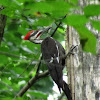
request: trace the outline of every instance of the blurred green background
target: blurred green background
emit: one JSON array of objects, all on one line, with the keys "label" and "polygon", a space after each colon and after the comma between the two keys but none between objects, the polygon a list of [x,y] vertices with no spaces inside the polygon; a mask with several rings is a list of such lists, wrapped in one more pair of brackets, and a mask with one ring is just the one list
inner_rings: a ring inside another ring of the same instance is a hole
[{"label": "blurred green background", "polygon": [[[30,78],[34,76],[36,71],[35,64],[37,64],[38,63],[40,54],[41,54],[40,45],[34,44],[28,41],[23,40],[23,38],[27,33],[28,32],[32,30],[42,29],[47,26],[52,26],[52,29],[49,35],[51,34],[65,15],[68,14],[67,18],[65,18],[53,37],[57,40],[62,43],[64,41],[65,35],[66,25],[69,25],[75,28],[78,32],[80,36],[80,41],[84,41],[84,43],[81,43],[82,47],[85,52],[91,52],[92,54],[96,54],[96,38],[85,26],[86,23],[90,22],[93,26],[95,29],[100,30],[99,25],[100,27],[100,21],[96,21],[92,19],[89,18],[92,16],[96,16],[100,14],[100,5],[91,5],[87,6],[82,9],[80,8],[82,7],[78,6],[78,1],[76,0],[69,0],[69,2],[68,2],[64,0],[0,0],[0,5],[1,5],[6,8],[4,9],[0,12],[0,14],[8,16],[7,17],[6,26],[5,28],[3,40],[1,44],[0,51],[0,100],[13,100],[16,95],[24,85],[28,82]],[[38,81],[26,92],[22,98],[18,98],[15,100],[47,100],[47,99],[49,95],[53,95],[55,92],[51,89],[54,85],[50,77],[46,77]],[[47,69],[46,65],[42,62],[40,71],[42,72],[46,70],[48,70]],[[75,14],[75,10],[81,10],[79,9],[83,10],[84,14]],[[49,34],[45,34],[46,37]],[[92,11],[94,10],[95,12]]]}]

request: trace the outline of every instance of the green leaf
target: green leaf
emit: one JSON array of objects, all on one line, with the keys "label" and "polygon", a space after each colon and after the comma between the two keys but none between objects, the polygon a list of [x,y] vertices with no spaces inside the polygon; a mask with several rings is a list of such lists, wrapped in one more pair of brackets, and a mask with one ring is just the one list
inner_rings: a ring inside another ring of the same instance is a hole
[{"label": "green leaf", "polygon": [[2,10],[1,13],[1,14],[11,17],[13,17],[15,13],[15,9],[14,11],[12,8],[6,8]]},{"label": "green leaf", "polygon": [[31,9],[32,12],[40,12],[44,13],[47,12],[51,12],[52,11],[52,7],[53,6],[49,5],[50,4],[43,1],[39,2],[30,2],[26,5],[25,6],[26,9]]},{"label": "green leaf", "polygon": [[66,29],[58,28],[58,31],[61,33],[65,34]]},{"label": "green leaf", "polygon": [[[54,84],[53,83],[53,82],[50,77],[47,77],[42,80],[39,80],[38,82],[34,84],[34,89],[42,92],[48,93],[52,93],[52,88]],[[47,66],[46,65],[46,67],[47,67]],[[47,87],[48,87],[48,88],[47,89]]]},{"label": "green leaf", "polygon": [[61,11],[63,10],[59,11],[55,9],[54,12],[53,10],[51,16],[54,18],[56,18],[64,16],[69,12],[67,11]]},{"label": "green leaf", "polygon": [[100,15],[100,5],[98,5],[92,4],[94,5],[89,5],[85,7],[84,8],[84,12],[87,17]]},{"label": "green leaf", "polygon": [[75,28],[78,32],[80,36],[80,40],[82,45],[83,50],[87,52],[92,52],[90,53],[96,54],[96,41],[97,43],[96,38],[84,25],[79,26],[75,27]]},{"label": "green leaf", "polygon": [[1,9],[1,14],[5,15],[12,18],[21,18],[21,14],[19,10],[17,9],[10,8],[6,8],[2,10]]},{"label": "green leaf", "polygon": [[30,91],[32,90],[29,91],[27,92],[37,98],[44,99],[42,100],[47,100],[48,95],[43,93],[44,92],[34,91]]},{"label": "green leaf", "polygon": [[36,21],[35,22],[34,24],[36,25],[43,26],[48,26],[54,21],[52,19],[48,18],[40,18]]},{"label": "green leaf", "polygon": [[[17,97],[16,100],[26,100],[24,99],[29,100],[27,98],[23,99],[22,97]],[[7,98],[6,100],[8,100]],[[10,98],[10,100],[11,100],[11,99]]]},{"label": "green leaf", "polygon": [[68,2],[62,1],[58,1],[54,2],[49,2],[49,3],[52,7],[53,9],[51,13],[51,15],[55,18],[56,17],[57,18],[63,16],[65,16],[69,11],[72,6],[72,4],[71,6]]},{"label": "green leaf", "polygon": [[[4,34],[4,35],[6,39],[9,43],[12,43],[13,47],[12,45],[13,48],[11,49],[13,49],[17,48],[13,46],[16,45],[17,45],[21,43],[21,38],[18,33],[13,31],[12,33],[11,30],[8,34]],[[17,39],[17,43],[16,41]],[[18,47],[17,49],[19,49]],[[8,37],[9,37],[9,38],[8,39]],[[15,41],[15,39],[16,39],[16,40]]]},{"label": "green leaf", "polygon": [[[12,84],[10,80],[9,79],[5,77],[6,78],[2,78],[2,80],[5,84],[6,83],[6,84],[3,85],[8,86],[6,85],[7,84],[10,85]],[[8,88],[9,87],[7,87],[7,88]]]},{"label": "green leaf", "polygon": [[100,31],[100,21],[91,20],[91,22],[93,26],[96,30]]},{"label": "green leaf", "polygon": [[5,7],[9,7],[10,4],[10,6],[13,5],[14,7],[15,3],[11,1],[13,1],[14,0],[10,0],[10,3],[9,0],[0,0],[0,4],[4,6]]},{"label": "green leaf", "polygon": [[16,0],[9,0],[11,1],[7,0],[0,0],[0,4],[5,7],[7,7],[15,9],[15,8],[20,9],[21,6],[20,5],[17,1],[16,3]]},{"label": "green leaf", "polygon": [[11,100],[12,95],[11,91],[5,90],[1,90],[0,93],[0,99],[3,100]]},{"label": "green leaf", "polygon": [[0,65],[3,65],[8,63],[9,62],[8,58],[10,57],[8,56],[10,51],[8,47],[4,46],[5,47],[1,46],[0,49]]},{"label": "green leaf", "polygon": [[34,1],[36,0],[16,0],[17,2],[22,3]]},{"label": "green leaf", "polygon": [[77,26],[85,24],[89,21],[88,20],[84,15],[69,15],[65,18],[67,19],[64,19],[64,22],[69,25],[73,26]]},{"label": "green leaf", "polygon": [[[72,7],[68,2],[64,1],[51,1],[47,2],[47,3],[52,6],[52,10],[55,11],[53,10],[58,11],[59,10],[60,11],[68,11],[70,7],[71,8]],[[58,12],[58,13],[59,13],[60,12]]]},{"label": "green leaf", "polygon": [[68,1],[74,4],[77,4],[78,2],[78,0],[70,0]]},{"label": "green leaf", "polygon": [[26,7],[27,9],[31,9],[31,11],[32,13],[37,12],[45,13],[49,13],[54,17],[58,17],[56,18],[63,16],[69,12],[69,9],[73,6],[68,3],[64,1],[48,1],[46,2],[42,1],[40,2],[36,2],[27,4]]}]

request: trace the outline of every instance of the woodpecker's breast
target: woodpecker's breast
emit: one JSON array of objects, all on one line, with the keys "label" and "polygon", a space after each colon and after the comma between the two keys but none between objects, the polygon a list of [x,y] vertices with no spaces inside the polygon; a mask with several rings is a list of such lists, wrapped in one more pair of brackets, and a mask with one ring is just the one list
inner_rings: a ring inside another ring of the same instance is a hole
[{"label": "woodpecker's breast", "polygon": [[55,40],[51,37],[48,37],[44,39],[41,45],[41,50],[44,60],[48,63],[54,63],[52,64],[57,63],[62,64],[62,59],[60,59],[60,57],[65,55],[65,52],[62,46],[59,42]]}]

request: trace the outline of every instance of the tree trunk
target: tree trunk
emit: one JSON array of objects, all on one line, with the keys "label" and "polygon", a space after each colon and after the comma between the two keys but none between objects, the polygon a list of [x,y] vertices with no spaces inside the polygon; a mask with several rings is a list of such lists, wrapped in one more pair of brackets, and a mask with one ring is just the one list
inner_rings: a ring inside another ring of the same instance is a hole
[{"label": "tree trunk", "polygon": [[[65,66],[67,66],[68,76],[68,80],[69,84],[72,94],[72,96],[73,100],[74,100],[75,96],[75,90],[74,92],[75,88],[74,90],[75,86],[74,88],[75,84],[74,81],[75,83],[74,76],[74,66],[73,59],[73,55],[69,55],[71,56],[67,59],[66,63],[67,61],[67,65]],[[72,27],[68,26],[66,33],[66,42],[67,40],[66,45],[66,55],[68,53],[70,49],[73,44],[73,34],[71,34],[72,31]]]},{"label": "tree trunk", "polygon": [[[3,39],[4,30],[6,23],[6,16],[1,14],[0,15],[0,44],[1,46],[2,37]],[[1,5],[0,8],[0,13],[2,9],[4,9]]]},{"label": "tree trunk", "polygon": [[[67,29],[65,39],[66,37],[66,52],[68,52],[68,51],[72,44],[73,45],[79,45],[77,49],[77,53],[75,50],[75,54],[70,56],[67,60],[66,63],[68,71],[68,75],[70,87],[72,92],[72,96],[73,100],[100,100],[100,33],[98,33],[97,44],[97,55],[92,55],[91,53],[87,53],[83,52],[80,44],[79,37],[79,36],[76,31],[72,27],[68,26]],[[87,2],[87,0],[80,0],[79,4],[83,6],[87,4],[87,3],[89,4],[90,2]],[[92,27],[91,30],[92,32]],[[89,26],[88,24],[87,26]],[[95,30],[94,32],[96,32]]]}]

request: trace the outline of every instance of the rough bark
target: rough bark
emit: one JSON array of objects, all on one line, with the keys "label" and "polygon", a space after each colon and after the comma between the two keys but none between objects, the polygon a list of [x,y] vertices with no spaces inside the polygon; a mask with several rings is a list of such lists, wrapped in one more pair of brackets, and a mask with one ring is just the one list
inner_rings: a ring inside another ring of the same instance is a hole
[{"label": "rough bark", "polygon": [[77,53],[73,56],[72,56],[68,59],[67,60],[67,68],[69,73],[68,74],[70,85],[71,90],[72,92],[73,100],[100,100],[100,45],[99,47],[100,43],[100,35],[98,39],[97,38],[98,42],[97,44],[98,52],[96,56],[91,54],[92,53],[86,53],[82,51],[79,40],[79,37],[77,33],[73,28],[71,34],[73,34],[74,37],[73,42],[74,40],[73,44],[75,45],[78,44],[79,46]]},{"label": "rough bark", "polygon": [[[98,35],[97,38],[97,55],[93,55],[90,53],[83,52],[80,44],[78,32],[77,34],[76,30],[71,27],[68,27],[66,33],[66,47],[67,51],[66,49],[67,53],[69,49],[72,44],[75,45],[79,45],[78,50],[77,48],[77,52],[75,51],[76,52],[74,56],[72,56],[68,59],[67,60],[67,65],[69,81],[70,87],[72,92],[73,100],[100,100],[100,33],[94,33],[97,31],[93,30],[94,34]],[[80,0],[79,4],[83,6],[82,7],[88,3],[89,4],[91,3],[86,0]],[[97,3],[96,1],[94,2],[92,0],[92,3]],[[90,27],[88,24],[87,27]],[[91,30],[92,32],[92,27]]]},{"label": "rough bark", "polygon": [[[69,84],[72,94],[72,99],[74,100],[75,96],[74,93],[75,95],[74,86],[75,86],[74,83],[75,82],[74,79],[74,72],[73,59],[73,55],[69,55],[71,56],[67,59],[67,66],[68,76],[68,80]],[[68,53],[70,49],[73,44],[73,34],[71,34],[72,28],[68,26],[66,33],[66,42],[67,40],[66,45],[66,49],[67,47],[66,52],[67,53]]]},{"label": "rough bark", "polygon": [[[6,16],[1,14],[0,15],[0,44],[1,46],[2,37],[3,39],[4,30],[6,23]],[[0,13],[2,9],[4,9],[1,5],[0,8]]]}]

